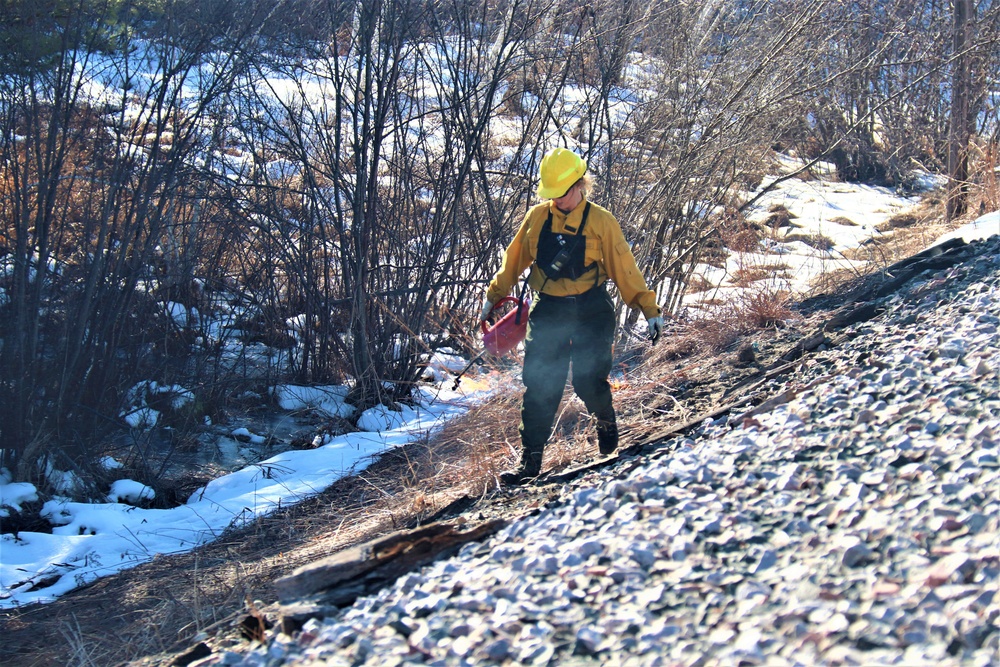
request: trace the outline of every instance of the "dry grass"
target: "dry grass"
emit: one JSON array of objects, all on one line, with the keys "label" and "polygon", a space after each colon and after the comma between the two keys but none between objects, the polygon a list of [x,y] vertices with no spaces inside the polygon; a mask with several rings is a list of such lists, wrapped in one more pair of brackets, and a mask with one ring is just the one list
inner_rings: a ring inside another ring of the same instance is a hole
[{"label": "dry grass", "polygon": [[423,488],[450,488],[465,489],[466,494],[479,495],[495,484],[500,473],[516,461],[519,450],[518,426],[520,419],[520,391],[511,382],[501,388],[488,400],[473,406],[467,413],[450,421],[428,442],[426,459],[418,463],[412,482]]},{"label": "dry grass", "polygon": [[695,353],[699,348],[699,343],[696,337],[685,335],[685,331],[677,332],[666,338],[658,345],[655,351],[655,357],[658,362],[667,362],[674,361],[685,358]]},{"label": "dry grass", "polygon": [[816,233],[802,233],[795,232],[786,235],[782,241],[789,242],[799,241],[809,246],[818,250],[825,251],[831,250],[835,245],[834,241],[828,237],[824,235]]},{"label": "dry grass", "polygon": [[899,229],[912,227],[919,222],[919,218],[915,215],[908,212],[893,215],[884,222],[876,227],[877,230],[884,233]]},{"label": "dry grass", "polygon": [[707,349],[715,351],[722,351],[748,330],[748,324],[739,317],[734,309],[718,309],[710,315],[692,318],[685,323],[685,336],[693,339],[699,349]]},{"label": "dry grass", "polygon": [[912,255],[924,249],[943,234],[960,226],[964,221],[945,224],[943,214],[943,203],[935,198],[930,198],[908,212],[894,216],[878,227],[878,233],[867,242],[856,248],[849,249],[844,252],[844,257],[850,260],[867,263],[867,272],[879,270],[899,260]]},{"label": "dry grass", "polygon": [[[468,495],[477,495],[495,488],[500,472],[511,468],[518,462],[520,455],[519,429],[522,388],[519,383],[511,383],[489,400],[472,407],[465,415],[448,423],[433,439],[437,452],[449,461],[440,471],[444,485],[466,485]],[[573,393],[568,384],[546,448],[543,470],[558,469],[592,457],[596,437],[593,423],[581,401]]]},{"label": "dry grass", "polygon": [[769,271],[762,267],[741,267],[734,271],[731,282],[738,287],[746,287],[755,282],[767,279],[770,275]]},{"label": "dry grass", "polygon": [[763,223],[768,227],[775,229],[792,226],[792,222],[797,216],[789,211],[783,204],[775,204],[768,208],[769,214]]},{"label": "dry grass", "polygon": [[721,233],[724,246],[733,252],[742,253],[748,253],[755,252],[759,249],[762,236],[761,231],[756,227],[749,225],[745,225],[737,229],[732,231]]},{"label": "dry grass", "polygon": [[1000,145],[994,142],[980,148],[978,152],[979,159],[975,160],[973,176],[973,180],[977,185],[977,192],[979,200],[979,210],[986,212],[1000,210]]},{"label": "dry grass", "polygon": [[790,318],[793,314],[789,307],[790,293],[782,290],[757,289],[755,290],[746,290],[738,300],[737,305],[739,316],[753,328],[757,329],[770,327]]},{"label": "dry grass", "polygon": [[822,294],[830,294],[835,293],[845,284],[863,275],[861,269],[839,268],[834,270],[826,272],[813,278],[809,283],[809,288],[806,296],[816,296]]},{"label": "dry grass", "polygon": [[688,281],[685,290],[685,294],[692,294],[707,291],[716,287],[717,286],[700,274],[695,274]]},{"label": "dry grass", "polygon": [[843,285],[859,277],[881,270],[926,248],[944,234],[960,227],[975,217],[984,204],[975,203],[972,207],[975,211],[964,218],[946,223],[944,219],[944,202],[931,194],[914,208],[894,216],[878,227],[878,233],[861,246],[843,251],[844,258],[859,263],[858,268],[832,271],[816,277],[811,285],[812,293],[835,293]]},{"label": "dry grass", "polygon": [[772,279],[782,276],[789,268],[787,264],[781,263],[763,263],[765,264],[743,266],[734,271],[731,282],[738,287],[747,288],[756,282]]},{"label": "dry grass", "polygon": [[701,251],[700,261],[710,266],[717,268],[725,268],[729,255],[728,250],[720,243],[715,243],[709,242]]},{"label": "dry grass", "polygon": [[766,287],[746,288],[735,298],[717,304],[709,314],[685,320],[683,336],[672,344],[678,347],[677,355],[693,348],[718,352],[727,348],[742,336],[755,330],[774,326],[795,316],[790,307],[790,295],[788,291]]}]

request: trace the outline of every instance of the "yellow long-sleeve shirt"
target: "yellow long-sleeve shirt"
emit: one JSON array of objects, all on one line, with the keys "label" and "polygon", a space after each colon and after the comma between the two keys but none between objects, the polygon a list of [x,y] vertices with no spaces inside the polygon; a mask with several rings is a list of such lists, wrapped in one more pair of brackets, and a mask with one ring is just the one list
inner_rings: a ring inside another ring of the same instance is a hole
[{"label": "yellow long-sleeve shirt", "polygon": [[567,228],[579,229],[586,204],[585,198],[570,214],[563,214],[551,200],[533,207],[527,213],[516,235],[507,248],[500,269],[488,287],[487,299],[493,303],[508,295],[523,271],[531,265],[528,283],[533,290],[554,296],[568,296],[582,293],[610,279],[615,283],[622,298],[629,307],[641,309],[646,318],[659,316],[661,312],[653,291],[649,290],[618,222],[609,211],[592,203],[584,231],[586,240],[585,267],[596,262],[596,267],[575,280],[567,278],[547,281],[543,271],[533,263],[537,255],[539,236],[550,211],[552,215],[552,233],[574,235]]}]

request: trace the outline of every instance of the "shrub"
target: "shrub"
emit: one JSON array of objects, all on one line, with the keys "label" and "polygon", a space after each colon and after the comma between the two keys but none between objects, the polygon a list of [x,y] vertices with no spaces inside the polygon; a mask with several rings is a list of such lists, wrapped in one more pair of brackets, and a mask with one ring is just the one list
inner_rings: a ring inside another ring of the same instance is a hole
[{"label": "shrub", "polygon": [[746,226],[725,238],[724,243],[729,249],[735,252],[754,252],[758,250],[760,245],[761,235],[760,230],[750,226]]},{"label": "shrub", "polygon": [[791,317],[792,313],[788,306],[790,294],[786,291],[778,290],[759,289],[746,291],[741,294],[739,308],[744,319],[755,328],[762,328],[774,326]]}]

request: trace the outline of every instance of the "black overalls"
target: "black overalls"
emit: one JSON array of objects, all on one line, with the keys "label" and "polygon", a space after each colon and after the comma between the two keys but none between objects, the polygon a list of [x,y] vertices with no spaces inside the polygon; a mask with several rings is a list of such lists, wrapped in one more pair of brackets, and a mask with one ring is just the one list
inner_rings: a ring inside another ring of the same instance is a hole
[{"label": "black overalls", "polygon": [[[556,297],[546,294],[543,287],[531,307],[525,343],[523,382],[525,386],[521,415],[520,433],[523,447],[520,474],[525,477],[536,476],[540,473],[544,446],[550,436],[571,364],[573,388],[597,423],[601,450],[613,450],[618,441],[609,377],[612,365],[612,346],[616,323],[613,303],[603,284],[597,285],[580,295]],[[583,251],[588,202],[577,236],[556,235],[551,232],[551,212],[539,238],[537,265],[547,266],[559,249],[579,240],[579,251],[573,252],[567,270],[554,276],[543,270],[548,280],[564,278],[578,279],[590,271],[598,272],[595,266],[584,267]]]}]

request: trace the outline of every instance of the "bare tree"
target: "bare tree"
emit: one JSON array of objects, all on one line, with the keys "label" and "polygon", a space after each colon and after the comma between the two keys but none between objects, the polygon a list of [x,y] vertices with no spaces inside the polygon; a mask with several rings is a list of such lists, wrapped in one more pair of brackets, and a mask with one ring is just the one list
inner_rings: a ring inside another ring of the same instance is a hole
[{"label": "bare tree", "polygon": [[955,219],[966,212],[969,184],[969,139],[975,124],[975,110],[969,97],[975,95],[972,89],[972,53],[968,50],[975,38],[976,10],[972,0],[953,0],[953,51],[956,55],[952,68],[951,106],[949,130],[948,163],[948,176],[949,180],[946,209],[946,219]]},{"label": "bare tree", "polygon": [[739,220],[733,214],[743,203],[741,192],[767,171],[773,146],[791,131],[797,100],[816,80],[809,75],[810,67],[825,46],[814,34],[828,3],[812,3],[793,12],[782,3],[715,3],[700,7],[656,6],[644,31],[659,36],[643,41],[644,73],[632,86],[647,93],[617,133],[618,140],[603,148],[618,155],[604,178],[621,182],[614,190],[621,193],[616,205],[628,231],[643,242],[634,249],[667,310],[676,310],[693,269],[719,241],[719,226]]},{"label": "bare tree", "polygon": [[[331,40],[304,62],[276,62],[268,69],[292,84],[292,95],[272,88],[254,102],[267,113],[260,119],[256,152],[284,156],[296,165],[294,177],[275,184],[295,200],[296,231],[275,246],[295,247],[296,253],[278,251],[295,291],[308,296],[303,302],[307,321],[317,321],[312,345],[343,352],[355,384],[353,399],[362,406],[406,396],[431,343],[422,335],[429,330],[460,326],[454,313],[470,298],[472,284],[488,275],[510,219],[519,215],[508,203],[523,200],[528,181],[493,166],[506,159],[497,153],[493,119],[507,99],[509,80],[524,61],[523,46],[542,5],[516,0],[508,4],[388,2],[341,7],[329,14]],[[305,356],[300,370],[303,378],[320,378],[323,366],[309,365]],[[268,213],[273,223],[282,215],[273,207]],[[255,184],[268,185],[260,173]]]},{"label": "bare tree", "polygon": [[[90,29],[108,17],[100,12],[112,5],[82,3],[66,7],[57,24],[60,41],[52,65],[4,77],[2,113],[2,236],[11,243],[7,261],[11,269],[0,363],[8,371],[0,385],[0,415],[5,463],[17,465],[19,477],[31,478],[39,457],[61,455],[69,465],[87,453],[101,433],[118,424],[119,397],[138,371],[148,367],[163,311],[152,308],[146,295],[162,243],[176,237],[188,223],[197,223],[203,207],[195,156],[206,150],[203,121],[211,115],[212,105],[239,69],[234,55],[208,58],[230,38],[238,40],[254,33],[252,19],[232,25],[227,36],[201,30],[199,25],[167,12],[162,17],[163,39],[136,50],[123,41],[112,55],[103,56],[103,34]],[[107,83],[105,96],[94,94],[94,82]]]}]

